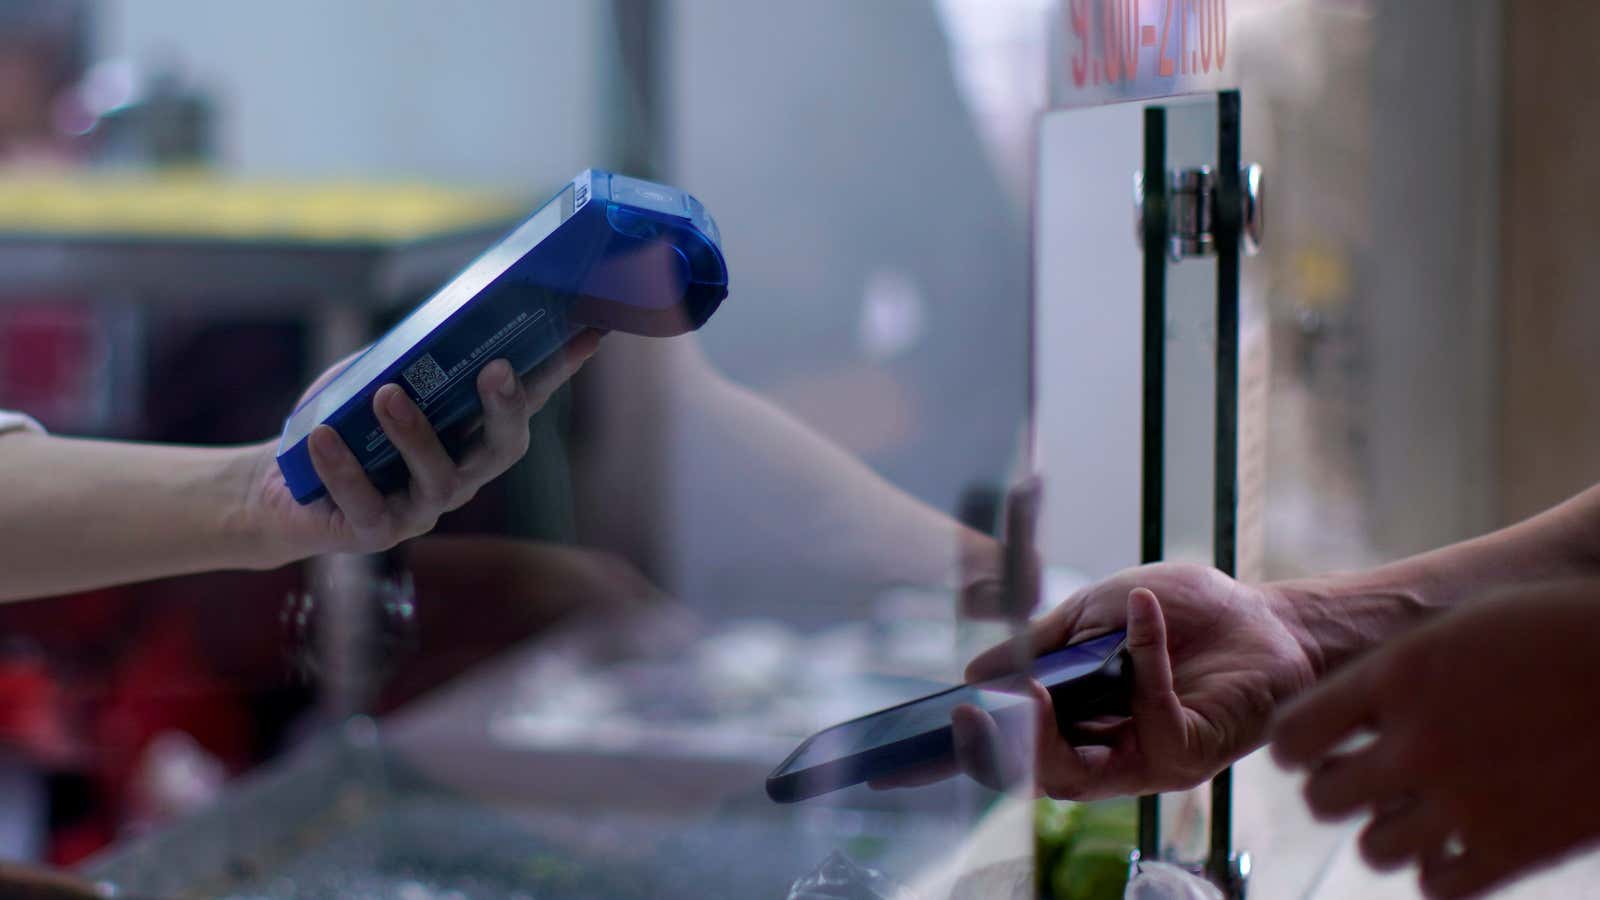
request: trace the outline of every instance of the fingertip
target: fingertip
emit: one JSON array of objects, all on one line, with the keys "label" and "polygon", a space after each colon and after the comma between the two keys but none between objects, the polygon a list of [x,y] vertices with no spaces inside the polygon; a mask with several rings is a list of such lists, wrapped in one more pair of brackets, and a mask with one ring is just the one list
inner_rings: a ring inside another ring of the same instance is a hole
[{"label": "fingertip", "polygon": [[1017,639],[1013,638],[981,652],[968,663],[963,674],[966,681],[970,683],[990,680],[1014,673],[1016,669]]},{"label": "fingertip", "polygon": [[981,733],[991,722],[987,714],[972,704],[960,704],[951,711],[951,723],[958,737]]},{"label": "fingertip", "polygon": [[486,401],[492,397],[504,401],[515,400],[520,385],[514,370],[508,360],[496,359],[485,366],[479,373],[478,384],[480,394]]},{"label": "fingertip", "polygon": [[1274,727],[1269,748],[1270,757],[1279,768],[1287,772],[1296,772],[1306,768],[1309,761],[1306,757],[1298,748],[1278,737],[1276,728]]},{"label": "fingertip", "polygon": [[1269,726],[1268,734],[1270,756],[1279,767],[1287,771],[1293,771],[1304,768],[1310,760],[1311,755],[1303,746],[1304,742],[1298,733],[1291,708],[1288,715],[1279,715]]},{"label": "fingertip", "polygon": [[1013,748],[1008,745],[1004,735],[991,715],[972,704],[962,704],[951,711],[951,719],[953,750],[960,768],[976,781],[994,790],[1002,790],[1009,786],[1024,767]]},{"label": "fingertip", "polygon": [[384,419],[392,423],[407,426],[413,423],[417,409],[415,405],[397,384],[390,383],[382,386],[374,393],[373,404],[374,412]]},{"label": "fingertip", "polygon": [[1026,681],[1026,686],[1030,697],[1036,701],[1042,704],[1053,707],[1053,698],[1049,691],[1042,682],[1035,678],[1029,677]]},{"label": "fingertip", "polygon": [[593,355],[598,349],[604,332],[590,328],[579,334],[572,343],[573,349],[581,358],[586,359]]},{"label": "fingertip", "polygon": [[963,590],[961,596],[962,612],[968,617],[980,619],[991,619],[998,618],[1005,612],[1005,593],[1003,584],[999,578],[983,578],[972,583]]},{"label": "fingertip", "polygon": [[337,463],[342,442],[337,433],[333,428],[325,424],[319,424],[312,431],[308,439],[308,448],[313,458],[314,464],[331,465]]},{"label": "fingertip", "polygon": [[1129,632],[1136,630],[1147,633],[1160,623],[1161,611],[1159,601],[1153,592],[1142,586],[1129,591],[1127,613]]},{"label": "fingertip", "polygon": [[564,347],[559,361],[565,370],[565,377],[572,377],[598,351],[600,335],[592,329],[586,329],[568,340]]},{"label": "fingertip", "polygon": [[961,704],[951,711],[952,738],[955,743],[958,757],[962,756],[962,747],[972,745],[982,740],[990,723],[986,722],[984,714],[971,704]]},{"label": "fingertip", "polygon": [[1171,690],[1171,678],[1165,624],[1160,604],[1153,592],[1143,588],[1137,588],[1129,592],[1126,611],[1126,638],[1128,651],[1133,660],[1136,673],[1142,673],[1140,686],[1158,694]]},{"label": "fingertip", "polygon": [[1034,702],[1039,720],[1041,738],[1051,734],[1059,734],[1059,730],[1056,720],[1053,698],[1048,689],[1037,679],[1029,678],[1026,682],[1026,687],[1029,698]]}]

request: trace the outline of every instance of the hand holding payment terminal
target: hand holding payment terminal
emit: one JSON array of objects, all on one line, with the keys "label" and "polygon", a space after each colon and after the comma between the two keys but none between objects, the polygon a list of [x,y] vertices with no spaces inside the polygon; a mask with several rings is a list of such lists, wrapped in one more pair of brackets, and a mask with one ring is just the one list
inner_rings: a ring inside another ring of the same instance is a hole
[{"label": "hand holding payment terminal", "polygon": [[404,464],[372,414],[372,397],[385,383],[398,383],[440,432],[482,411],[475,384],[478,371],[495,359],[506,358],[519,375],[527,373],[587,327],[653,336],[675,336],[703,326],[728,293],[728,278],[716,224],[696,198],[674,188],[597,170],[588,170],[452,279],[296,409],[286,421],[276,461],[294,498],[306,505],[326,492],[311,463],[307,439],[318,423],[333,426],[380,490],[397,489],[406,479]]}]

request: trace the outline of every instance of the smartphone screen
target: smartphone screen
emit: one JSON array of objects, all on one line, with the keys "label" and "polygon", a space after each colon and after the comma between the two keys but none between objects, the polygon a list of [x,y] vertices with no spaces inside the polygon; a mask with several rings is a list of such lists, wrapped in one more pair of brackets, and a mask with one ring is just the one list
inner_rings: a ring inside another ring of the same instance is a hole
[{"label": "smartphone screen", "polygon": [[[959,706],[969,704],[994,713],[1030,702],[1018,695],[1018,690],[1007,680],[960,686],[835,726],[819,733],[805,743],[776,775],[808,769],[836,760],[882,748],[950,725],[952,712]],[[1125,641],[1125,632],[1118,631],[1072,645],[1037,658],[1032,675],[1047,688],[1073,680],[1100,669]]]}]

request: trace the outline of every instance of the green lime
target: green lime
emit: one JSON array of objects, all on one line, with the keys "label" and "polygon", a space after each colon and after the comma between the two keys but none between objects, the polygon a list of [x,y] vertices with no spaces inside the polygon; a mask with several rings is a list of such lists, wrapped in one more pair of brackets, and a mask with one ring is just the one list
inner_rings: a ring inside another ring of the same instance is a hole
[{"label": "green lime", "polygon": [[1036,801],[1034,809],[1034,821],[1036,838],[1041,844],[1049,846],[1060,846],[1070,841],[1077,825],[1073,810],[1078,804],[1046,798],[1042,798]]},{"label": "green lime", "polygon": [[1088,804],[1080,804],[1077,814],[1077,833],[1079,837],[1099,837],[1124,841],[1130,844],[1136,843],[1138,832],[1138,802],[1131,797]]},{"label": "green lime", "polygon": [[1123,896],[1129,871],[1129,863],[1132,846],[1128,841],[1084,836],[1075,841],[1065,859],[1055,868],[1052,884],[1055,900],[1118,900]]}]

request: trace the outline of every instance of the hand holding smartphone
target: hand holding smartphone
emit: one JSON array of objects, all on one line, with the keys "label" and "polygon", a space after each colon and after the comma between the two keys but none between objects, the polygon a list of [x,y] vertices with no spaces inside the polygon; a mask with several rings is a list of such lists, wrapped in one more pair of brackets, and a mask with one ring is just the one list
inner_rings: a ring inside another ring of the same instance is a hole
[{"label": "hand holding smartphone", "polygon": [[[807,739],[767,777],[767,793],[775,802],[794,802],[865,782],[891,781],[908,773],[955,764],[955,745],[951,717],[960,706],[972,706],[987,713],[1002,731],[1025,728],[1033,715],[1033,701],[1025,695],[1026,678],[1013,677],[955,687],[833,726]],[[1058,727],[1065,732],[1075,724],[1104,715],[1127,715],[1133,670],[1126,651],[1126,632],[1119,630],[1067,646],[1037,658],[1031,676],[1050,692]]]}]

